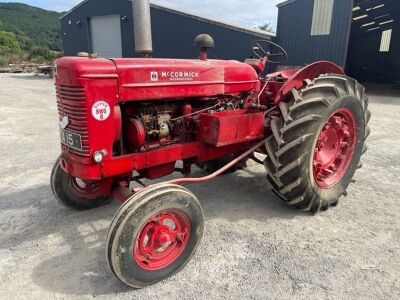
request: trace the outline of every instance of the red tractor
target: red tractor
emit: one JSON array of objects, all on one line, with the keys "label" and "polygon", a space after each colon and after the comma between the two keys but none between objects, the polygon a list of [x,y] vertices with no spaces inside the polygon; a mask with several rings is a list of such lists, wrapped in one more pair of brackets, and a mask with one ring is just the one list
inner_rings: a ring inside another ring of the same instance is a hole
[{"label": "red tractor", "polygon": [[[145,57],[128,59],[105,59],[90,55],[83,57],[63,57],[56,62],[54,69],[60,125],[61,153],[54,166],[51,177],[51,185],[55,196],[62,204],[77,209],[89,209],[104,205],[115,199],[123,203],[113,220],[107,236],[107,259],[113,273],[127,285],[138,288],[153,284],[174,274],[183,268],[192,257],[203,235],[204,220],[201,204],[191,192],[178,184],[193,183],[212,179],[247,158],[265,165],[268,180],[275,194],[290,206],[315,213],[337,205],[340,197],[344,195],[366,149],[365,141],[371,131],[367,126],[370,116],[365,89],[357,81],[346,76],[341,68],[329,62],[318,62],[307,66],[300,70],[287,70],[261,76],[268,63],[276,63],[288,56],[283,48],[269,41],[255,41],[252,46],[255,57],[244,62],[207,59],[207,50],[215,44],[209,35],[199,35],[194,44],[200,48],[200,59],[187,60],[150,58],[151,49],[150,16],[148,0],[134,0],[135,48]],[[130,182],[142,183],[141,179],[155,179],[169,175],[176,171],[182,172],[184,177],[160,184],[131,189]],[[195,164],[205,166],[214,173],[202,178],[190,178],[191,168]],[[259,160],[254,153],[267,155],[264,161]]]}]

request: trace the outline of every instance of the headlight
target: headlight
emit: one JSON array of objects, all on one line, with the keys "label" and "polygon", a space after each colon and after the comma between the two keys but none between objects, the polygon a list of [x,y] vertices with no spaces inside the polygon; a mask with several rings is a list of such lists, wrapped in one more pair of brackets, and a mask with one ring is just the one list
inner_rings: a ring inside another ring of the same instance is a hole
[{"label": "headlight", "polygon": [[93,156],[94,161],[97,163],[101,163],[103,160],[104,156],[102,151],[96,151]]}]

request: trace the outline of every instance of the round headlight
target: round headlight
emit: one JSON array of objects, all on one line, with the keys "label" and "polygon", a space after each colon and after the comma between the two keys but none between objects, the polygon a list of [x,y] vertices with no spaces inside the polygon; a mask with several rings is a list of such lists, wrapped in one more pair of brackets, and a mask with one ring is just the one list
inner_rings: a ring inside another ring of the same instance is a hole
[{"label": "round headlight", "polygon": [[102,152],[100,151],[96,151],[93,156],[94,161],[97,163],[101,163],[103,159],[103,157],[104,157]]}]

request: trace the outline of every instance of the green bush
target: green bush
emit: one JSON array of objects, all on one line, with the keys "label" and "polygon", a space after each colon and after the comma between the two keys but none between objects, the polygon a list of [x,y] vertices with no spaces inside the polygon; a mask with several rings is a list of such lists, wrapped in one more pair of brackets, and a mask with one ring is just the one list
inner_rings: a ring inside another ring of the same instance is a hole
[{"label": "green bush", "polygon": [[10,32],[2,31],[0,31],[0,55],[2,56],[10,54],[22,54],[21,48],[19,43],[14,33]]},{"label": "green bush", "polygon": [[4,57],[0,57],[0,68],[7,67],[8,65],[8,59]]},{"label": "green bush", "polygon": [[46,47],[38,47],[36,46],[31,49],[28,55],[28,60],[36,62],[45,62],[52,61],[60,57],[62,54],[61,52],[53,51],[50,50]]},{"label": "green bush", "polygon": [[42,58],[46,59],[49,58],[50,60],[51,53],[49,49],[48,48],[36,46],[31,49],[29,53],[29,59]]},{"label": "green bush", "polygon": [[0,57],[0,65],[4,66],[2,67],[7,67],[9,63],[10,64],[18,64],[22,62],[27,61],[27,57],[23,54],[19,54],[9,54],[1,56]]},{"label": "green bush", "polygon": [[62,48],[59,17],[61,16],[61,13],[46,10],[19,3],[0,3],[0,30],[14,32],[21,43],[22,50],[29,51],[29,41],[26,45],[20,40],[28,38],[34,45],[48,48],[55,51],[60,51]]},{"label": "green bush", "polygon": [[0,50],[1,64],[16,63],[29,61],[41,63],[46,62],[50,62],[56,59],[62,55],[61,49],[62,49],[61,43],[60,26],[59,18],[61,14],[56,12],[48,11],[23,4],[15,3],[0,3]]}]

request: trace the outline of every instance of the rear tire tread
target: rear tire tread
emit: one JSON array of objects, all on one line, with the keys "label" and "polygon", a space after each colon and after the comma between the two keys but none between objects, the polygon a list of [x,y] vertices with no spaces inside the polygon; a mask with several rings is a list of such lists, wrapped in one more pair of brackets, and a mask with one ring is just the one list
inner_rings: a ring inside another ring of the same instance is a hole
[{"label": "rear tire tread", "polygon": [[[351,96],[359,101],[365,115],[365,125],[370,121],[371,113],[368,109],[368,99],[365,93],[365,89],[355,80],[344,75],[332,74],[324,74],[312,81],[305,82],[305,87],[301,90],[292,90],[292,100],[287,103],[280,103],[279,107],[282,114],[282,121],[273,120],[272,129],[273,135],[266,141],[267,157],[264,164],[268,173],[267,177],[275,193],[290,206],[315,213],[326,210],[331,206],[338,205],[339,199],[323,200],[315,192],[309,181],[302,178],[308,154],[311,149],[307,149],[309,140],[315,136],[315,123],[321,120],[325,114],[326,109],[345,96]],[[370,135],[370,128],[366,126],[365,139]],[[363,154],[368,149],[364,140]],[[343,190],[343,195],[347,195],[347,191]],[[362,166],[361,162],[358,167]]]}]

